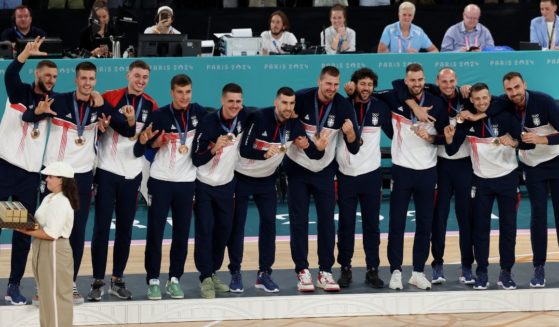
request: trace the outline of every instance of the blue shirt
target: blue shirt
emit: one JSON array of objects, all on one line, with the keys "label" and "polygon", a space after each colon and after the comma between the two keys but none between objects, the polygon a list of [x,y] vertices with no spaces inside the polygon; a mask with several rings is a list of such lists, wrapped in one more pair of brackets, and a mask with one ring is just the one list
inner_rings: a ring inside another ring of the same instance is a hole
[{"label": "blue shirt", "polygon": [[409,36],[405,38],[402,34],[399,21],[385,27],[381,37],[380,42],[386,45],[391,53],[406,53],[408,48],[412,48],[417,50],[431,48],[432,42],[421,27],[411,24]]},{"label": "blue shirt", "polygon": [[464,47],[468,49],[472,47],[477,47],[481,49],[487,46],[494,47],[494,41],[490,32],[484,25],[478,23],[472,31],[467,31],[463,21],[450,27],[444,35],[441,47],[441,52],[460,51],[460,48]]},{"label": "blue shirt", "polygon": [[[543,48],[548,48],[549,44],[549,35],[547,25],[543,16],[532,19],[530,26],[530,42],[537,43]],[[553,38],[553,46],[559,47],[559,37],[557,33],[557,26],[555,26],[552,32]],[[555,22],[557,22],[559,18],[556,14],[555,18]]]}]

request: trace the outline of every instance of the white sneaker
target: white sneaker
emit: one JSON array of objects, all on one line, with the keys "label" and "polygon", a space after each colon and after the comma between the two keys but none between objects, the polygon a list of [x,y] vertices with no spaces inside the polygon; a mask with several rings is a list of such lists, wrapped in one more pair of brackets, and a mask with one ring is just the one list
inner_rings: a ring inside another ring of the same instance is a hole
[{"label": "white sneaker", "polygon": [[431,284],[428,280],[423,272],[419,272],[413,271],[411,277],[408,282],[411,285],[413,285],[420,289],[426,290],[430,290],[431,288]]},{"label": "white sneaker", "polygon": [[333,279],[332,273],[324,271],[320,271],[318,275],[317,282],[317,286],[328,292],[336,292],[340,291],[340,287],[338,283]]},{"label": "white sneaker", "polygon": [[402,282],[401,271],[399,270],[394,270],[391,276],[391,278],[389,284],[389,288],[395,290],[402,290],[403,288]]},{"label": "white sneaker", "polygon": [[297,287],[299,292],[313,292],[315,289],[314,285],[312,282],[312,277],[310,271],[307,269],[303,269],[297,274],[298,282]]}]

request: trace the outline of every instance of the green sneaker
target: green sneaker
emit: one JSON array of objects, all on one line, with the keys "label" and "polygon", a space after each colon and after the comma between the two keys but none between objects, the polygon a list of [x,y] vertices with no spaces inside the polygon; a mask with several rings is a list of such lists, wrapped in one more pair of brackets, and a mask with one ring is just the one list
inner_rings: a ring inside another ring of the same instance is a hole
[{"label": "green sneaker", "polygon": [[180,299],[184,298],[184,293],[182,289],[179,281],[176,277],[172,277],[171,279],[167,281],[166,286],[166,294],[168,294],[171,298],[176,299]]},{"label": "green sneaker", "polygon": [[159,300],[162,298],[161,293],[160,287],[159,285],[160,283],[158,279],[150,279],[149,281],[149,285],[147,293],[147,298],[150,300]]},{"label": "green sneaker", "polygon": [[202,282],[200,287],[201,289],[201,296],[202,298],[211,299],[215,298],[215,294],[214,283],[211,277],[206,277]]},{"label": "green sneaker", "polygon": [[213,274],[211,278],[211,279],[213,282],[215,293],[224,293],[229,292],[229,286],[221,281],[217,276],[216,274]]}]

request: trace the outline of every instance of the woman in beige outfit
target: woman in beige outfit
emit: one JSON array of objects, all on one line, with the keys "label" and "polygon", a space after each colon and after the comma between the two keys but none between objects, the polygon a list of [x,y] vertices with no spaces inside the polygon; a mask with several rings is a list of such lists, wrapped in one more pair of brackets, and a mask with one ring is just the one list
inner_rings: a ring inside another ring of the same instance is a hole
[{"label": "woman in beige outfit", "polygon": [[41,173],[47,176],[46,185],[51,193],[45,197],[36,212],[35,217],[40,226],[39,230],[17,230],[34,238],[32,245],[33,252],[32,257],[33,271],[39,293],[40,301],[39,309],[41,326],[56,327],[72,326],[73,316],[73,297],[72,292],[73,282],[73,261],[72,250],[68,241],[73,225],[74,210],[78,210],[79,200],[73,169],[68,164],[61,162],[54,162],[46,167]]}]

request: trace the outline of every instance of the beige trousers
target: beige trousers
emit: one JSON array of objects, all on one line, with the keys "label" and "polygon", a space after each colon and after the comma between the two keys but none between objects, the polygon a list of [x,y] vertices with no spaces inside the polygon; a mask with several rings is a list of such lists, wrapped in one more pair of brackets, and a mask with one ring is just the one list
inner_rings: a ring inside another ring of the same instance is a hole
[{"label": "beige trousers", "polygon": [[52,241],[43,240],[35,238],[32,243],[32,267],[35,278],[38,291],[39,299],[40,326],[45,327],[63,327],[72,326],[73,318],[73,259],[72,250],[68,239],[59,239]]}]

